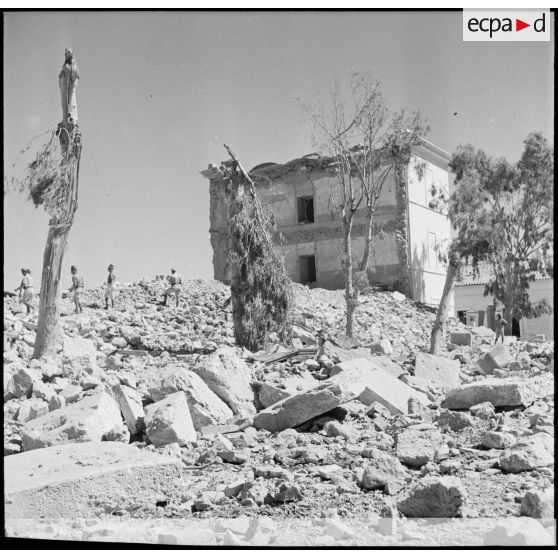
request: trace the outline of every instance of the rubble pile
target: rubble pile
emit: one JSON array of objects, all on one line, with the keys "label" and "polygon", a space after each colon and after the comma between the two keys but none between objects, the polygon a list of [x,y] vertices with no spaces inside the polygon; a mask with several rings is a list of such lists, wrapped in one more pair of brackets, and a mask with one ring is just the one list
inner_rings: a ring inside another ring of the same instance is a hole
[{"label": "rubble pile", "polygon": [[[4,297],[4,426],[7,519],[57,518],[71,512],[64,501],[84,487],[78,502],[80,517],[187,518],[237,519],[242,528],[216,526],[199,534],[225,545],[246,541],[253,518],[325,518],[329,523],[325,536],[347,541],[360,532],[339,521],[344,518],[375,518],[380,535],[402,539],[393,522],[413,518],[501,518],[524,515],[540,518],[553,514],[554,446],[554,343],[519,341],[494,348],[487,328],[470,328],[450,319],[443,355],[427,355],[434,315],[398,293],[370,290],[356,311],[356,341],[349,343],[343,337],[345,306],[342,292],[295,286],[292,347],[282,347],[271,337],[264,351],[255,354],[234,345],[228,288],[217,281],[186,280],[179,309],[160,306],[165,282],[144,280],[119,288],[115,310],[105,311],[102,288],[85,291],[83,315],[62,315],[63,338],[56,359],[32,360],[36,315],[26,316],[14,298]],[[163,541],[173,545],[172,536],[162,534]]]}]

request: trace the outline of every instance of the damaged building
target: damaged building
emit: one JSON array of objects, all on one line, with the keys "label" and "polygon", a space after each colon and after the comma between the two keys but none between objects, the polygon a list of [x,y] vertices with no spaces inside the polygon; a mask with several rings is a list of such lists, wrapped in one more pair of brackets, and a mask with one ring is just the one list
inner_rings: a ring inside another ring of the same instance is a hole
[{"label": "damaged building", "polygon": [[[368,269],[369,283],[400,291],[415,300],[434,305],[438,303],[442,292],[447,268],[439,261],[438,252],[440,244],[450,238],[450,225],[448,217],[439,203],[440,192],[449,195],[448,153],[425,140],[413,149],[413,156],[402,172],[390,172],[377,203],[374,219],[378,229],[373,242],[373,248]],[[284,256],[285,267],[293,280],[314,287],[337,289],[345,287],[340,261],[340,250],[342,238],[342,224],[334,202],[338,191],[337,179],[327,164],[331,159],[310,154],[283,164],[265,163],[255,166],[250,172],[264,206],[273,213],[281,239],[277,238],[277,244]],[[209,179],[210,193],[210,232],[213,251],[214,278],[226,283],[227,240],[228,232],[224,182],[219,173],[211,172],[216,167],[211,166],[201,173]],[[363,254],[366,220],[366,209],[360,209],[356,213],[352,236],[353,250],[357,258]],[[417,162],[422,164],[423,172],[417,173]]]}]

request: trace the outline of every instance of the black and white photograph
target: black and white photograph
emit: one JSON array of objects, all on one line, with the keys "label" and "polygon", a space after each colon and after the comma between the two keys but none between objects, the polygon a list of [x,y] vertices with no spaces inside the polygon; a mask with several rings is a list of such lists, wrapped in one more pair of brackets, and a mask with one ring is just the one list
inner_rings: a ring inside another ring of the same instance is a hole
[{"label": "black and white photograph", "polygon": [[555,11],[550,9],[352,9],[340,10],[299,9],[3,10],[3,80],[4,208],[3,217],[4,537],[20,549],[32,543],[49,548],[260,548],[556,548],[554,456],[554,103]]}]

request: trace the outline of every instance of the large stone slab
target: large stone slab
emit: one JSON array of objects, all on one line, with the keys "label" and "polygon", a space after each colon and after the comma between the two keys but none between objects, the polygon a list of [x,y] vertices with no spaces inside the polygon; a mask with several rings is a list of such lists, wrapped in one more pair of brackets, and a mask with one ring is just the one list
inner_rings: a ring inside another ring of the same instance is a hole
[{"label": "large stone slab", "polygon": [[198,431],[205,426],[223,424],[233,420],[233,412],[225,402],[213,392],[199,375],[186,368],[178,366],[166,367],[162,372],[154,369],[154,377],[149,388],[150,397],[156,402],[173,393],[181,391],[185,393],[194,427]]},{"label": "large stone slab", "polygon": [[45,448],[4,457],[5,509],[6,518],[77,518],[98,516],[101,510],[96,503],[104,497],[123,495],[129,500],[136,498],[139,504],[155,503],[165,493],[172,494],[176,492],[176,483],[182,472],[182,464],[174,458],[139,449],[134,446],[117,442],[84,442],[84,443]]},{"label": "large stone slab", "polygon": [[393,414],[408,414],[408,402],[411,397],[416,399],[426,406],[429,402],[426,395],[412,388],[393,376],[390,372],[386,371],[367,359],[355,359],[335,365],[331,372],[331,378],[340,372],[348,370],[358,371],[361,375],[362,379],[365,383],[365,388],[358,398],[364,405],[370,405],[375,402],[379,402],[384,406]]},{"label": "large stone slab", "polygon": [[297,426],[340,405],[358,397],[366,387],[366,382],[361,369],[348,369],[323,382],[317,387],[308,391],[293,395],[280,401],[255,415],[253,419],[254,426],[259,429],[265,429],[272,432],[280,431]]},{"label": "large stone slab", "polygon": [[491,373],[496,368],[502,368],[510,364],[514,359],[507,346],[501,343],[499,343],[486,353],[475,363],[480,372],[486,373]]},{"label": "large stone slab", "polygon": [[386,355],[379,355],[377,356],[373,356],[368,359],[379,368],[389,373],[396,378],[400,376],[405,374],[406,372],[398,363],[394,362],[391,358]]},{"label": "large stone slab", "polygon": [[500,407],[517,406],[521,405],[528,406],[533,402],[534,398],[532,391],[525,383],[520,380],[506,379],[487,379],[468,384],[452,390],[446,393],[446,397],[442,404],[443,407],[451,409],[469,409],[470,407],[483,402],[489,402],[496,407]]},{"label": "large stone slab", "polygon": [[177,443],[182,446],[191,441],[195,441],[197,437],[189,411],[186,397],[184,392],[180,391],[170,395],[160,401],[147,406],[145,409],[145,419],[146,433],[152,443],[156,446],[162,446],[174,443]]},{"label": "large stone slab", "polygon": [[101,441],[111,431],[122,429],[123,423],[119,407],[115,400],[105,392],[100,392],[94,395],[85,397],[77,403],[63,407],[28,422],[22,432],[22,449],[26,451],[51,446],[92,441]]},{"label": "large stone slab", "polygon": [[252,376],[249,367],[237,354],[235,349],[231,347],[221,347],[200,362],[194,370],[197,375],[202,378],[209,388],[229,406],[235,414],[242,416],[249,416],[254,414],[256,410],[254,404],[254,395],[251,385]]},{"label": "large stone slab", "polygon": [[427,379],[432,381],[438,385],[445,388],[452,388],[460,385],[459,370],[460,372],[460,365],[459,361],[447,358],[442,356],[419,352],[416,356],[414,374],[418,378]]}]

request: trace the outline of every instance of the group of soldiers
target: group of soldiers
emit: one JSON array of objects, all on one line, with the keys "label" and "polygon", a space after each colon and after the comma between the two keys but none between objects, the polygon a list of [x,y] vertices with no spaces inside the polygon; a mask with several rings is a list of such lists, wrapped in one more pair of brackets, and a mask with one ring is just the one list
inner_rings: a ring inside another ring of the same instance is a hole
[{"label": "group of soldiers", "polygon": [[[34,281],[29,268],[22,268],[21,271],[23,276],[20,285],[15,292],[19,291],[19,302],[25,305],[28,314],[30,314],[34,305],[35,297]],[[69,290],[75,305],[75,314],[83,313],[83,307],[81,297],[84,290],[84,281],[82,276],[78,272],[77,267],[72,265],[71,268],[72,284]],[[165,291],[163,305],[167,306],[167,300],[169,295],[175,295],[177,308],[180,302],[180,296],[182,281],[181,277],[174,268],[171,268],[171,275],[167,277],[170,286]],[[105,310],[109,310],[109,300],[112,308],[114,308],[114,301],[116,278],[114,271],[114,265],[110,264],[108,267],[108,274],[104,296],[105,300]]]}]

